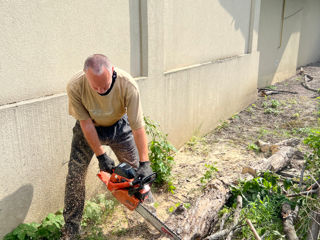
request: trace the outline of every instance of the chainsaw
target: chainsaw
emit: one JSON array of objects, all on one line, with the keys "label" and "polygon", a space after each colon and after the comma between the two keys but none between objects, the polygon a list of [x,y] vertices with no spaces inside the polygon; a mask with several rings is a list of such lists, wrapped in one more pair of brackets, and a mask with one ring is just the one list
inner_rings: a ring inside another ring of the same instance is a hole
[{"label": "chainsaw", "polygon": [[120,163],[119,165],[112,169],[112,174],[102,171],[97,174],[104,184],[105,183],[108,189],[118,201],[127,207],[131,211],[135,210],[137,212],[152,225],[161,233],[165,236],[175,240],[181,240],[179,236],[171,230],[161,221],[153,214],[146,208],[142,204],[144,200],[148,198],[148,194],[150,190],[150,184],[154,181],[156,177],[156,173],[154,173],[149,176],[144,177],[135,175],[137,174],[133,167],[126,163]]}]

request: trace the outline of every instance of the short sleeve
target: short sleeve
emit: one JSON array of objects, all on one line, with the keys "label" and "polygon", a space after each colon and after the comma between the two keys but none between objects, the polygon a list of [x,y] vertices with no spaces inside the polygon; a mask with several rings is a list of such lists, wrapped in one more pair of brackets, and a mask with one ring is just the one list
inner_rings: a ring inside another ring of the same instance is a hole
[{"label": "short sleeve", "polygon": [[79,93],[75,90],[71,84],[68,84],[67,87],[68,102],[69,114],[78,120],[85,120],[89,118],[90,118],[90,116],[88,112],[81,102],[81,98]]},{"label": "short sleeve", "polygon": [[145,123],[144,123],[142,107],[141,105],[139,89],[136,86],[129,84],[129,87],[126,100],[127,104],[127,113],[130,126],[132,130],[135,130],[144,127]]}]

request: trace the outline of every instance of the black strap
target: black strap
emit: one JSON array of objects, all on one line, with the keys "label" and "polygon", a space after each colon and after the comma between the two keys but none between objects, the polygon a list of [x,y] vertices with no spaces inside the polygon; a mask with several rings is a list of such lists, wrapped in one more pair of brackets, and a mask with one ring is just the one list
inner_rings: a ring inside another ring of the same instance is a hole
[{"label": "black strap", "polygon": [[113,71],[112,80],[112,82],[110,88],[104,93],[102,94],[98,93],[102,96],[105,96],[109,94],[111,91],[113,87],[117,77],[117,75],[116,71]]}]

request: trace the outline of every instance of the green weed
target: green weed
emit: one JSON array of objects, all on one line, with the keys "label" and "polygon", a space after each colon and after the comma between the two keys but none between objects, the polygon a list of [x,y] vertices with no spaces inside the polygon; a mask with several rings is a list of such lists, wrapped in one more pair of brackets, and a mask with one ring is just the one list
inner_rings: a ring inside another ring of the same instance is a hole
[{"label": "green weed", "polygon": [[167,139],[167,135],[162,133],[159,129],[159,125],[147,117],[144,118],[146,125],[146,130],[147,134],[151,137],[151,141],[149,143],[149,158],[151,162],[151,166],[153,170],[157,175],[155,182],[155,184],[162,185],[166,183],[169,184],[169,189],[172,188],[172,184],[170,180],[172,167],[174,160],[173,155],[176,151],[175,147],[169,143]]},{"label": "green weed", "polygon": [[210,164],[205,164],[206,171],[202,177],[201,176],[200,181],[203,187],[214,177],[214,175],[218,170],[214,165]]},{"label": "green weed", "polygon": [[247,149],[250,150],[252,150],[256,152],[260,152],[260,150],[259,145],[258,147],[255,143],[252,143],[248,144],[248,145]]}]

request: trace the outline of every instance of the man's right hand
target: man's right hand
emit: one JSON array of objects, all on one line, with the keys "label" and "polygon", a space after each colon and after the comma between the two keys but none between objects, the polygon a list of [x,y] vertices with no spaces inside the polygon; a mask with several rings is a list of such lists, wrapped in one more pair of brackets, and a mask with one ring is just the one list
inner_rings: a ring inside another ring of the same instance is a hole
[{"label": "man's right hand", "polygon": [[110,157],[109,158],[105,152],[104,154],[97,156],[97,158],[99,161],[99,167],[101,171],[103,171],[107,172],[111,174],[112,172],[112,170],[115,166],[114,159],[113,161]]}]

